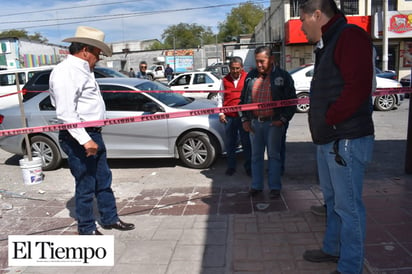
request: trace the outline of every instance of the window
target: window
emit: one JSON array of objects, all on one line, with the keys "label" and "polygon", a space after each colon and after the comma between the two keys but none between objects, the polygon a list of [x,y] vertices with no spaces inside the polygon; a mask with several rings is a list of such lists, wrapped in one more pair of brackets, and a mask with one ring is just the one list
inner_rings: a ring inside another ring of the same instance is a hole
[{"label": "window", "polygon": [[[105,102],[107,112],[108,111],[143,111],[143,104],[147,103],[152,101],[144,95],[140,93],[130,93],[124,92],[126,93],[118,92],[103,92],[102,95]],[[108,90],[106,91],[121,90],[133,90],[122,86],[108,85],[100,85],[100,90],[103,91]]]},{"label": "window", "polygon": [[213,84],[214,82],[213,80],[209,75],[205,74],[201,73],[203,74],[196,74],[194,80],[193,84]]},{"label": "window", "polygon": [[176,80],[178,81],[175,81],[176,85],[189,85],[190,83],[191,76],[189,75],[184,75],[180,77]]},{"label": "window", "polygon": [[[343,11],[345,15],[355,15],[359,14],[359,0],[338,0],[340,1],[336,1],[341,10]],[[290,0],[290,16],[293,17],[298,17],[300,16],[299,11],[299,7],[301,3],[305,1],[306,0]]]},{"label": "window", "polygon": [[47,96],[46,98],[42,100],[39,104],[39,109],[43,111],[51,111],[55,110],[55,108],[51,103],[51,101],[50,96]]},{"label": "window", "polygon": [[[18,84],[16,82],[16,80],[15,73],[8,73],[10,74],[6,74],[0,75],[0,86],[10,86]],[[26,77],[24,72],[19,72],[21,73],[18,73],[19,80],[19,84],[23,86],[26,82]]]},{"label": "window", "polygon": [[314,72],[313,68],[311,71],[310,69],[307,73],[306,71],[306,75],[305,73],[306,77],[313,77]]},{"label": "window", "polygon": [[206,82],[206,78],[205,76],[207,75],[203,74],[196,74],[194,80],[194,84],[205,84]]},{"label": "window", "polygon": [[340,0],[340,8],[346,16],[347,15],[355,15],[359,14],[359,1],[357,0]]},{"label": "window", "polygon": [[38,77],[39,78],[35,81],[34,85],[49,85],[50,73],[45,73]]},{"label": "window", "polygon": [[[385,0],[372,0],[372,14],[383,11],[383,1]],[[388,9],[389,11],[393,11],[397,10],[397,0],[386,0],[384,1],[388,1]]]}]

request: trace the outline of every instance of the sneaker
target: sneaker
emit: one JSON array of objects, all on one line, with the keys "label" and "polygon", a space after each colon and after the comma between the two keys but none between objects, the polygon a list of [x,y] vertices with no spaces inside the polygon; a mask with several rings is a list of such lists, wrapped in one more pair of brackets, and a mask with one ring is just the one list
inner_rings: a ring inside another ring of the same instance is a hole
[{"label": "sneaker", "polygon": [[308,261],[313,262],[333,262],[337,263],[339,259],[339,257],[337,256],[330,255],[324,252],[320,249],[316,249],[318,250],[306,250],[303,255],[303,258]]},{"label": "sneaker", "polygon": [[272,189],[272,191],[271,189],[269,195],[271,199],[276,199],[280,197],[280,190],[276,189]]},{"label": "sneaker", "polygon": [[231,176],[235,173],[235,169],[233,168],[228,168],[225,173],[226,175]]},{"label": "sneaker", "polygon": [[321,216],[326,216],[326,206],[325,204],[321,206],[312,206],[311,205],[310,210],[314,215]]},{"label": "sneaker", "polygon": [[262,192],[262,190],[251,188],[248,193],[249,193],[249,195],[250,197],[254,197]]}]

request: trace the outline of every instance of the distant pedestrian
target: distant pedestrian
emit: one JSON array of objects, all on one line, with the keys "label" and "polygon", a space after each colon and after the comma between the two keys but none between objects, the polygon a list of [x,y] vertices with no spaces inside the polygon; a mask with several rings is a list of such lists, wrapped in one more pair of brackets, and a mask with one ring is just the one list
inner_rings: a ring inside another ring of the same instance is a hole
[{"label": "distant pedestrian", "polygon": [[167,64],[165,70],[165,75],[167,79],[168,83],[169,82],[172,80],[173,76],[173,69],[169,66],[171,65]]},{"label": "distant pedestrian", "polygon": [[129,77],[132,78],[136,77],[135,73],[133,69],[134,68],[130,68],[130,70],[128,74]]},{"label": "distant pedestrian", "polygon": [[139,78],[143,79],[147,79],[151,80],[150,79],[147,73],[146,74],[147,69],[147,65],[146,61],[141,61],[139,65],[139,70],[136,74],[136,77]]}]

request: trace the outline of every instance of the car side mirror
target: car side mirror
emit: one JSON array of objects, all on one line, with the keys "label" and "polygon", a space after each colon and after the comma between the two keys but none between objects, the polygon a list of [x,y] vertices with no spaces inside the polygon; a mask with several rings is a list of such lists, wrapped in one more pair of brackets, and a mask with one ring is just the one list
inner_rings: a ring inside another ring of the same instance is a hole
[{"label": "car side mirror", "polygon": [[144,112],[155,113],[159,111],[161,111],[161,109],[156,103],[152,102],[148,102],[143,105],[143,110]]}]

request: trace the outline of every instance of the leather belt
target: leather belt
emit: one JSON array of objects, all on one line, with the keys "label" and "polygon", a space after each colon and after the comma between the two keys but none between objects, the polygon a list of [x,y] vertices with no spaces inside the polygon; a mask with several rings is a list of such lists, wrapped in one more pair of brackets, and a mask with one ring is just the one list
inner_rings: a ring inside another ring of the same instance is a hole
[{"label": "leather belt", "polygon": [[102,131],[102,127],[87,127],[84,129],[88,132],[92,132],[99,133]]},{"label": "leather belt", "polygon": [[258,116],[253,118],[255,119],[259,122],[264,122],[271,121],[273,120],[273,116]]}]

